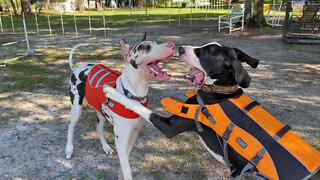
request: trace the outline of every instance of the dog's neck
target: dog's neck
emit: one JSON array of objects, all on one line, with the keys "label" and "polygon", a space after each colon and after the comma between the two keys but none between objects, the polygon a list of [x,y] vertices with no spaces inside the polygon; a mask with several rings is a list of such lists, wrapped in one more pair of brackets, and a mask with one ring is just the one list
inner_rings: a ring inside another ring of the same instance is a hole
[{"label": "dog's neck", "polygon": [[225,86],[215,85],[214,83],[209,85],[205,84],[201,86],[201,90],[204,92],[212,92],[220,94],[232,94],[238,91],[239,87],[239,85]]},{"label": "dog's neck", "polygon": [[[137,69],[133,68],[131,64],[126,64],[126,65],[120,77],[120,79],[123,85],[129,92],[135,96],[139,97],[143,97],[147,95],[149,88],[149,78],[141,75]],[[117,85],[118,87],[118,82]]]}]

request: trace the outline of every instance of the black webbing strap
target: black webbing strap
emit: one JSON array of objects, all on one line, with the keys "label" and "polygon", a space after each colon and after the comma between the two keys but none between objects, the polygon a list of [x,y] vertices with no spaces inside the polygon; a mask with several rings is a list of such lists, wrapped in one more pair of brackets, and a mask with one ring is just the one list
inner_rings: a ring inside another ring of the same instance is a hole
[{"label": "black webbing strap", "polygon": [[201,109],[201,104],[197,109],[195,114],[194,121],[198,131],[201,132],[203,132],[203,129],[198,119],[198,116]]},{"label": "black webbing strap", "polygon": [[253,157],[246,165],[242,170],[240,174],[240,175],[235,179],[240,180],[245,173],[249,170],[253,169],[260,161],[263,157],[266,152],[266,150],[267,149],[263,148],[256,154],[257,155]]},{"label": "black webbing strap", "polygon": [[258,106],[261,104],[256,101],[252,101],[251,103],[246,106],[243,110],[246,114],[247,113],[253,108],[258,105]]},{"label": "black webbing strap", "polygon": [[201,111],[213,125],[217,123],[216,122],[212,117],[205,106],[205,105],[202,99],[199,95],[196,95],[196,98],[199,104],[199,106],[197,110],[196,111],[196,112],[194,120],[197,128],[199,132],[202,132],[203,130],[200,123],[198,119],[198,116],[200,112]]},{"label": "black webbing strap", "polygon": [[201,111],[212,124],[215,125],[216,123],[216,121],[214,120],[206,107],[202,107],[201,110]]},{"label": "black webbing strap", "polygon": [[274,139],[278,141],[278,140],[290,130],[292,129],[288,124],[286,125],[280,130],[276,133],[277,134],[273,136]]},{"label": "black webbing strap", "polygon": [[233,129],[235,126],[235,124],[231,122],[228,126],[226,130],[223,134],[222,139],[223,137],[223,145],[224,159],[226,164],[229,165],[230,165],[230,162],[228,156],[228,140],[232,131],[233,131]]}]

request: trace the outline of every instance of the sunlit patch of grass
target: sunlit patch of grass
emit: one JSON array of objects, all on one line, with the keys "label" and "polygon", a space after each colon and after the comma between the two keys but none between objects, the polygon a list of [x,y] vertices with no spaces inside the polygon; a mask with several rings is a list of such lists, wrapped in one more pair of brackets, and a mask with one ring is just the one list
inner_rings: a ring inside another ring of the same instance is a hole
[{"label": "sunlit patch of grass", "polygon": [[1,114],[0,117],[0,126],[2,126],[6,125],[10,122],[15,122],[19,120],[21,118],[19,117],[25,116],[25,113],[16,111],[13,111],[8,109],[8,110]]},{"label": "sunlit patch of grass", "polygon": [[17,90],[24,91],[32,91],[38,89],[44,88],[53,89],[60,89],[61,84],[65,78],[64,74],[58,73],[53,75],[46,67],[47,62],[54,61],[52,60],[56,59],[49,56],[40,56],[42,57],[34,56],[32,57],[28,56],[16,62],[9,62],[7,65],[6,70],[11,71],[7,76],[0,77],[0,81],[2,85],[0,85],[0,92],[9,92]]}]

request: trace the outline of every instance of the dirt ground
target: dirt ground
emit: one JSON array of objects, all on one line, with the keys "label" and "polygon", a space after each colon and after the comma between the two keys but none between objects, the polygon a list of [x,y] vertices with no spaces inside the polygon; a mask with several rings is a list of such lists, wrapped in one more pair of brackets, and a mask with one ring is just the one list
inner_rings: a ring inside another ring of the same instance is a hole
[{"label": "dirt ground", "polygon": [[[41,37],[34,42],[40,50],[53,46],[60,51],[69,51],[75,44],[87,42],[97,45],[92,47],[106,53],[114,53],[110,50],[120,53],[117,41],[124,38],[130,43],[138,42],[142,37],[144,31],[149,31],[149,39],[159,42],[174,41],[177,46],[185,44],[198,45],[208,42],[215,41],[227,46],[237,47],[251,56],[260,60],[260,64],[257,69],[252,69],[246,65],[245,66],[252,78],[251,86],[244,91],[250,98],[260,102],[261,106],[283,123],[290,124],[296,133],[320,151],[320,45],[292,45],[283,43],[281,37],[282,27],[273,28],[268,27],[235,32],[230,35],[225,31],[217,32],[216,23],[204,23],[200,26],[191,28],[187,26],[180,27],[161,24],[141,27],[132,27],[123,34],[116,29],[109,29],[107,38],[85,37],[80,38],[68,37]],[[0,118],[9,118],[9,123],[0,125],[0,179],[117,179],[117,172],[120,166],[117,155],[105,156],[95,130],[96,122],[96,117],[92,108],[86,105],[82,116],[76,128],[74,142],[75,147],[73,157],[69,160],[65,158],[65,149],[70,106],[70,101],[68,95],[68,83],[70,71],[66,54],[62,57],[49,63],[48,70],[54,75],[61,73],[66,74],[62,84],[58,90],[54,89],[44,88],[33,91],[21,91],[0,93]],[[157,130],[149,124],[145,124],[138,137],[130,157],[130,162],[134,179],[211,179],[228,179],[229,172],[226,166],[216,161],[205,149],[195,134],[190,132],[182,134],[172,139],[168,139]],[[168,82],[162,82],[152,81],[150,91],[150,108],[159,112],[163,113],[159,102],[161,98],[168,96],[182,101],[186,99],[182,93],[198,88],[185,82],[183,76],[189,68],[179,61],[176,53],[173,59],[164,64],[165,70],[172,74],[172,80]],[[78,60],[77,66],[83,63],[102,63],[120,70],[123,66],[123,61],[119,60],[107,59]],[[106,122],[105,135],[108,143],[115,149],[114,138],[111,125]],[[0,75],[5,76],[13,73],[1,67]],[[82,49],[81,54],[90,53],[90,49]],[[7,85],[14,85],[14,82],[7,82]]]}]

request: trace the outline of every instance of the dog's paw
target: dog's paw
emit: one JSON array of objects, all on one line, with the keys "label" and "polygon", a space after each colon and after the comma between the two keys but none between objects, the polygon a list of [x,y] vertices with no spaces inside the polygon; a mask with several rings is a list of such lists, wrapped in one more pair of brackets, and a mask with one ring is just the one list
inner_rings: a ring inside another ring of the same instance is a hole
[{"label": "dog's paw", "polygon": [[70,159],[73,153],[73,145],[67,145],[66,148],[66,158],[69,159]]},{"label": "dog's paw", "polygon": [[108,147],[104,148],[103,149],[107,156],[108,155],[109,156],[114,154],[114,152],[112,148]]},{"label": "dog's paw", "polygon": [[103,87],[103,91],[107,97],[113,96],[112,95],[114,92],[116,90],[108,85],[104,85]]}]

